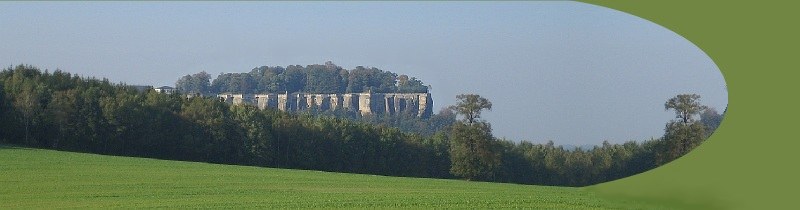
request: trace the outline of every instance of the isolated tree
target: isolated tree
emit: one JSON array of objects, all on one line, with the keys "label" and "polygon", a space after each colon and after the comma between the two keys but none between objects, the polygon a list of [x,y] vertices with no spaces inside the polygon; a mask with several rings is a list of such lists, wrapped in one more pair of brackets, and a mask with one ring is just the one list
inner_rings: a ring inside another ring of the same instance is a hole
[{"label": "isolated tree", "polygon": [[694,122],[694,116],[699,114],[708,108],[700,104],[700,95],[694,94],[680,94],[668,100],[665,104],[665,110],[673,109],[676,114],[676,118],[680,119],[681,122],[685,123]]},{"label": "isolated tree", "polygon": [[493,180],[496,172],[500,165],[500,153],[497,152],[496,146],[498,146],[491,133],[491,128],[489,124],[484,122],[472,124],[457,123],[453,126],[450,137],[451,141],[451,148],[450,152],[451,160],[451,166],[450,171],[453,175],[465,178],[469,180]]},{"label": "isolated tree", "polygon": [[663,164],[684,155],[697,146],[707,137],[705,126],[700,122],[693,118],[709,108],[699,103],[700,96],[696,94],[681,94],[668,100],[665,104],[665,110],[673,109],[676,114],[676,120],[668,122],[665,128],[665,133],[662,140],[662,158],[658,160],[659,164]]},{"label": "isolated tree", "polygon": [[466,123],[471,125],[475,123],[477,119],[479,119],[481,114],[484,109],[488,110],[492,110],[492,103],[488,99],[484,98],[479,95],[475,94],[463,94],[455,96],[458,100],[457,104],[453,107],[457,113],[463,116]]},{"label": "isolated tree", "polygon": [[457,95],[458,103],[454,108],[456,112],[464,117],[463,121],[454,124],[451,130],[450,136],[451,142],[450,154],[451,158],[451,167],[450,171],[453,175],[463,177],[469,180],[493,180],[496,172],[499,169],[501,156],[497,148],[499,146],[491,133],[491,127],[489,123],[480,120],[480,114],[483,109],[491,109],[491,102],[481,96],[473,94]]}]

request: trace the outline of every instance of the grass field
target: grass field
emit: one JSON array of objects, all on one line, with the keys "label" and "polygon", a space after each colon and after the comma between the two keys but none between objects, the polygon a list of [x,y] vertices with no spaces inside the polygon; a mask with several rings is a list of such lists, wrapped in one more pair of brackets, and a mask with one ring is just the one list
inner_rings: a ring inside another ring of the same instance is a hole
[{"label": "grass field", "polygon": [[0,209],[17,208],[107,208],[111,207],[140,208],[195,208],[200,207],[223,208],[240,208],[244,207],[263,208],[415,208],[534,208],[557,209],[656,209],[664,207],[641,202],[603,199],[582,188],[534,186],[433,179],[407,178],[252,167],[108,156],[2,146],[0,150]]}]

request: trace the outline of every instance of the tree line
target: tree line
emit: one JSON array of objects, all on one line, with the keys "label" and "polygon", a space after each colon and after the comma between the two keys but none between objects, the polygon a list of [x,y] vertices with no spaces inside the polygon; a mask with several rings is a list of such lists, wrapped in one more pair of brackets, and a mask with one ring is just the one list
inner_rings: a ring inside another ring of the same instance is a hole
[{"label": "tree line", "polygon": [[416,78],[381,70],[373,67],[369,68],[359,66],[351,70],[347,70],[328,61],[323,65],[317,64],[304,66],[292,65],[286,67],[276,66],[263,66],[253,69],[248,73],[226,73],[218,75],[212,82],[209,73],[201,72],[181,77],[175,84],[177,89],[183,93],[217,94],[226,92],[251,94],[256,93],[293,93],[297,92],[320,93],[357,93],[370,91],[378,93],[427,93],[429,88]]},{"label": "tree line", "polygon": [[665,108],[676,112],[677,120],[666,123],[664,136],[657,139],[619,144],[604,143],[589,150],[567,150],[550,142],[546,144],[520,143],[493,137],[491,125],[480,118],[481,111],[491,109],[491,102],[477,95],[459,95],[458,104],[440,113],[441,128],[428,135],[405,132],[393,127],[331,116],[308,113],[288,113],[270,109],[262,110],[252,106],[231,106],[212,97],[183,97],[177,94],[160,94],[151,89],[143,92],[123,84],[113,84],[105,79],[83,78],[60,70],[43,72],[32,66],[21,65],[0,71],[0,141],[25,146],[103,154],[245,165],[399,176],[449,178],[544,185],[583,186],[612,180],[642,172],[676,159],[701,143],[710,133],[709,126],[718,126],[722,116],[699,104],[699,96],[690,94],[677,96],[666,103]]}]

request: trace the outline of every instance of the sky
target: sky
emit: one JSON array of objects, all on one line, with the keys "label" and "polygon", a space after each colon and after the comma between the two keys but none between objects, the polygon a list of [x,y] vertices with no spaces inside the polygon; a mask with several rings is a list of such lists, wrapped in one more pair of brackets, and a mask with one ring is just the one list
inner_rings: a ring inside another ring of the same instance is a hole
[{"label": "sky", "polygon": [[483,118],[491,123],[495,137],[543,143],[552,140],[557,144],[574,145],[600,144],[604,140],[615,143],[661,137],[666,123],[674,118],[674,113],[664,109],[665,101],[679,94],[694,93],[702,96],[701,102],[721,112],[727,105],[727,90],[723,76],[712,60],[691,42],[666,28],[632,15],[603,7],[577,2],[0,2],[0,64],[4,67],[28,63],[42,69],[59,69],[84,76],[106,78],[114,82],[139,85],[172,86],[180,76],[205,71],[215,77],[222,72],[248,72],[255,67],[321,64],[328,60],[349,70],[357,66],[373,67],[416,77],[432,87],[435,111],[455,103],[457,94],[478,94],[493,102],[493,109],[484,113]]}]

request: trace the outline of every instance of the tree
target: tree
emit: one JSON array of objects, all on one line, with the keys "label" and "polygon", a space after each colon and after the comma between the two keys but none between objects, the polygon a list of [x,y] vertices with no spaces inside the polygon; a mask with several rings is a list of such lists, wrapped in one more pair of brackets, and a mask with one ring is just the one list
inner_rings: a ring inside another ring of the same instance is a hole
[{"label": "tree", "polygon": [[674,120],[666,124],[664,136],[662,140],[662,158],[657,162],[661,164],[668,162],[686,154],[692,149],[697,146],[707,137],[705,133],[705,127],[702,123],[695,120],[694,117],[709,108],[699,103],[700,96],[696,94],[681,94],[668,100],[665,104],[665,110],[673,109],[676,114],[677,121]]},{"label": "tree", "polygon": [[471,125],[474,124],[481,114],[483,109],[491,110],[492,104],[489,100],[480,96],[476,94],[462,94],[455,97],[459,100],[454,107],[457,113],[463,115],[466,123]]},{"label": "tree", "polygon": [[724,116],[718,113],[715,109],[711,108],[704,110],[700,115],[700,120],[702,123],[706,128],[706,133],[707,135],[711,135],[719,126]]},{"label": "tree", "polygon": [[186,75],[180,78],[176,83],[176,89],[182,93],[193,94],[207,94],[211,91],[210,86],[210,82],[211,76],[203,70],[202,72],[191,75]]},{"label": "tree", "polygon": [[406,75],[401,75],[397,77],[397,92],[402,93],[424,93],[428,92],[428,87],[424,85],[421,81],[414,77],[410,77],[410,78]]},{"label": "tree", "polygon": [[463,177],[468,179],[489,180],[494,179],[495,172],[499,169],[500,163],[500,154],[497,150],[498,145],[491,133],[491,127],[489,123],[480,121],[480,114],[483,109],[491,109],[491,103],[486,99],[474,94],[458,95],[459,101],[455,107],[456,112],[464,116],[465,121],[459,122],[453,125],[450,135],[451,141],[451,148],[450,152],[452,165],[450,170],[453,175]]},{"label": "tree", "polygon": [[678,122],[669,122],[666,127],[663,139],[666,148],[664,158],[660,163],[665,163],[678,158],[686,154],[696,147],[701,144],[703,140],[707,137],[705,133],[705,127],[699,122],[686,123]]},{"label": "tree", "polygon": [[7,136],[6,132],[10,130],[9,126],[12,122],[11,119],[12,118],[7,115],[7,113],[9,109],[7,105],[6,104],[5,93],[3,81],[4,80],[0,79],[0,142],[2,142],[6,140]]},{"label": "tree", "polygon": [[500,155],[497,151],[496,147],[497,145],[491,133],[491,128],[488,123],[482,122],[481,123],[471,124],[458,123],[453,126],[451,133],[451,148],[450,152],[451,158],[451,166],[450,171],[453,175],[463,177],[469,180],[493,180],[495,173],[500,165]]},{"label": "tree", "polygon": [[335,93],[340,90],[341,82],[342,81],[339,77],[340,73],[339,72],[340,67],[337,67],[331,63],[327,63],[325,66],[321,65],[310,65],[306,67],[306,80],[305,92],[316,93]]},{"label": "tree", "polygon": [[307,80],[307,76],[305,72],[303,67],[298,65],[289,65],[281,75],[282,79],[285,83],[285,91],[291,93],[303,91],[305,88]]},{"label": "tree", "polygon": [[24,82],[20,93],[17,97],[17,99],[14,104],[16,109],[20,111],[25,130],[25,144],[31,144],[31,133],[30,131],[32,127],[37,126],[40,122],[39,115],[40,115],[42,106],[40,102],[44,96],[43,95],[44,89],[42,85],[38,85],[31,81],[29,80]]},{"label": "tree", "polygon": [[47,108],[47,113],[55,125],[56,123],[58,134],[52,140],[52,147],[57,148],[59,147],[59,142],[75,134],[75,132],[71,130],[69,125],[74,123],[73,121],[79,118],[76,116],[77,110],[77,91],[73,90],[67,91],[58,91],[54,93],[52,101]]},{"label": "tree", "polygon": [[674,109],[676,114],[676,118],[680,119],[684,123],[694,122],[693,116],[699,114],[708,108],[700,104],[700,96],[696,94],[681,94],[668,100],[665,104],[665,110]]},{"label": "tree", "polygon": [[253,92],[260,93],[275,93],[282,92],[284,89],[283,85],[284,85],[283,81],[279,79],[279,75],[285,70],[281,67],[273,67],[264,66],[253,69],[249,74],[256,80],[257,84],[256,90]]}]

